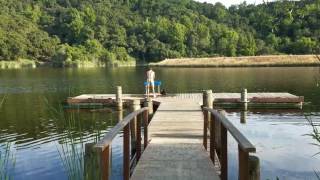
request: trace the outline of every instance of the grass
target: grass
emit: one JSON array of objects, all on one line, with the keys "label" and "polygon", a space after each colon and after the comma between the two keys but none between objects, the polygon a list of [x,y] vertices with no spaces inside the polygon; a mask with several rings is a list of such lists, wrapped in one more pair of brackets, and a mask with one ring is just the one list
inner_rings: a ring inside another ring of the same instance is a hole
[{"label": "grass", "polygon": [[[11,173],[10,175],[10,170],[14,169],[15,165],[15,155],[11,152],[13,152],[13,147],[12,149],[13,144],[9,142],[6,142],[2,145],[0,145],[0,179],[3,180],[9,180],[13,179],[13,175]],[[4,104],[6,99],[6,95],[4,95],[0,100],[0,109],[2,108]]]},{"label": "grass", "polygon": [[150,63],[151,66],[156,66],[179,67],[250,67],[263,66],[261,67],[270,66],[301,66],[320,65],[320,62],[316,55],[271,55],[269,56],[255,56],[233,57],[223,57],[201,58],[189,58],[171,59],[167,59],[157,63]]},{"label": "grass", "polygon": [[[95,123],[96,127],[93,128],[96,130],[92,136],[85,132],[83,128],[82,122],[79,118],[79,112],[75,112],[65,113],[62,107],[60,107],[57,109],[50,106],[47,100],[46,100],[50,115],[53,120],[59,121],[63,123],[64,131],[64,136],[56,145],[63,166],[67,176],[69,180],[89,180],[93,177],[98,177],[100,173],[95,168],[95,160],[96,160],[94,156],[87,157],[85,151],[85,146],[88,141],[95,143],[102,137],[102,133],[99,126],[100,123]],[[92,121],[96,121],[95,117],[93,117]],[[88,134],[90,137],[88,139]],[[99,179],[95,178],[93,179]]]},{"label": "grass", "polygon": [[[311,144],[314,145],[318,147],[319,147],[319,152],[313,155],[314,156],[320,155],[320,124],[316,124],[312,119],[311,116],[306,116],[306,118],[309,124],[311,125],[312,129],[312,133],[308,134],[305,135],[309,136],[317,142],[313,143]],[[320,171],[318,170],[314,170],[315,175],[318,180],[320,180]]]},{"label": "grass", "polygon": [[7,96],[5,94],[0,100],[0,110],[3,106]]},{"label": "grass", "polygon": [[38,65],[36,65],[36,61],[32,60],[24,59],[20,59],[16,61],[0,61],[0,69],[10,69],[27,68],[34,68]]},{"label": "grass", "polygon": [[10,174],[10,170],[14,169],[15,165],[15,157],[13,153],[12,145],[13,144],[8,142],[4,144],[4,147],[0,148],[0,179],[3,180],[10,180],[14,179],[12,174]]}]

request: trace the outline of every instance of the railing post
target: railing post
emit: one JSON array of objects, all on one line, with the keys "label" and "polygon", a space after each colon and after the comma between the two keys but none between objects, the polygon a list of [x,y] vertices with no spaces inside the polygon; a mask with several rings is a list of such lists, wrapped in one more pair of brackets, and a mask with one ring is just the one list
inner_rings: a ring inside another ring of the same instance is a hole
[{"label": "railing post", "polygon": [[98,176],[98,175],[100,176],[97,170],[96,157],[94,153],[94,147],[95,143],[86,143],[85,146],[84,166],[84,179],[99,179]]},{"label": "railing post", "polygon": [[136,155],[137,161],[140,159],[141,155],[141,139],[142,141],[141,134],[141,120],[142,114],[139,114],[137,118],[137,133],[136,148]]},{"label": "railing post", "polygon": [[244,151],[243,150],[240,146],[241,145],[238,145],[239,159],[238,157],[239,161],[239,180],[249,180],[249,153]]},{"label": "railing post", "polygon": [[103,180],[108,180],[110,179],[111,171],[111,144],[104,149],[100,148],[101,147],[95,148],[97,156],[98,168],[98,172],[100,172],[100,179]]},{"label": "railing post", "polygon": [[249,155],[249,180],[260,180],[260,165],[259,158],[257,156]]},{"label": "railing post", "polygon": [[[206,110],[203,111],[204,116],[204,120],[203,135],[203,145],[206,150],[207,150],[207,139],[208,135],[207,131],[208,127],[208,123],[207,118],[208,120],[207,115],[208,117],[208,111]],[[211,141],[211,137],[210,135],[210,139]],[[210,132],[211,134],[211,131]]]},{"label": "railing post", "polygon": [[128,124],[124,127],[123,132],[123,179],[125,180],[129,180],[130,178],[130,125]]},{"label": "railing post", "polygon": [[152,115],[153,113],[153,103],[151,98],[150,97],[146,97],[148,98],[145,98],[144,105],[144,107],[148,107],[148,111],[149,115]]},{"label": "railing post", "polygon": [[[212,90],[207,90],[203,92],[203,107],[212,108],[213,106],[213,97]],[[207,148],[207,133],[208,123],[210,119],[211,115],[208,111],[204,111],[204,131],[203,144],[205,148],[206,150]],[[209,126],[211,126],[210,123]]]},{"label": "railing post", "polygon": [[122,87],[121,86],[117,86],[116,98],[117,110],[121,111],[123,108],[122,93]]},{"label": "railing post", "polygon": [[[215,140],[214,138],[215,144],[215,149],[217,154],[220,160],[221,156],[221,143],[222,145],[221,136],[221,131],[222,123],[219,121],[217,120],[213,122],[216,124],[214,125],[215,127],[214,131],[215,135]],[[225,115],[225,111],[223,111],[219,110],[218,112],[223,115]]]},{"label": "railing post", "polygon": [[221,123],[221,157],[220,161],[221,165],[221,179],[223,180],[227,180],[228,178],[228,153],[227,136],[227,131],[226,127],[224,127]]},{"label": "railing post", "polygon": [[147,147],[148,143],[148,126],[149,122],[148,121],[148,117],[149,113],[148,110],[145,110],[143,113],[143,118],[144,134],[144,151]]},{"label": "railing post", "polygon": [[207,90],[203,92],[203,106],[205,107],[212,108],[213,106],[213,95],[212,90]]},{"label": "railing post", "polygon": [[[131,152],[133,153],[131,153],[133,156],[136,151],[137,134],[137,117],[136,117],[130,122],[131,138]],[[132,112],[139,110],[141,108],[140,104],[140,100],[136,99],[138,100],[132,100],[131,104],[131,108]]]},{"label": "railing post", "polygon": [[211,115],[211,120],[210,125],[211,123],[210,130],[210,157],[213,163],[215,164],[215,151],[216,153],[215,144],[215,137],[216,139],[215,132],[215,117],[212,113]]}]

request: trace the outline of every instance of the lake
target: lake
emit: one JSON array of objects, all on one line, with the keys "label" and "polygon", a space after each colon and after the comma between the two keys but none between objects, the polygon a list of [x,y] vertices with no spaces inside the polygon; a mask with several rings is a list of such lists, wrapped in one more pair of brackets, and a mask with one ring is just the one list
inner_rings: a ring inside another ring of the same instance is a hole
[{"label": "lake", "polygon": [[[116,86],[121,85],[124,93],[144,93],[143,85],[145,68],[141,67],[132,67],[128,68],[59,69],[48,68],[9,70],[0,70],[0,101],[5,96],[5,100],[0,112],[0,151],[8,160],[8,168],[3,176],[26,180],[43,179],[81,179],[83,160],[71,158],[80,157],[84,152],[83,147],[84,143],[96,141],[112,128],[118,121],[119,114],[113,110],[104,111],[84,111],[67,109],[63,109],[63,101],[68,97],[86,93],[114,93]],[[312,133],[312,129],[305,116],[306,115],[316,123],[320,123],[320,67],[266,67],[254,68],[155,68],[156,78],[161,80],[165,89],[168,93],[197,92],[206,89],[211,89],[215,92],[240,92],[242,88],[247,88],[249,92],[289,92],[300,96],[304,96],[307,103],[302,110],[288,110],[284,111],[274,110],[249,110],[246,114],[246,123],[240,123],[241,111],[228,111],[227,116],[248,138],[257,147],[257,154],[261,161],[261,173],[262,179],[288,179],[292,180],[301,179],[316,179],[314,171],[320,171],[320,155],[315,155],[320,151],[319,147],[312,144],[317,142],[307,135]],[[121,179],[122,163],[122,144],[121,133],[113,143],[113,179]],[[235,143],[230,136],[229,163],[229,178],[234,180],[237,175],[237,155]],[[124,115],[129,112],[125,110]]]}]

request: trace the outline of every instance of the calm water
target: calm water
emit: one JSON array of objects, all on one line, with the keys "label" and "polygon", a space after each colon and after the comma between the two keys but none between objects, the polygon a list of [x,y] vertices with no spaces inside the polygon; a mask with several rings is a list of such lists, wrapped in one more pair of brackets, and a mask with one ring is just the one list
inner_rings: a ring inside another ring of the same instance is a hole
[{"label": "calm water", "polygon": [[[118,112],[100,112],[63,110],[62,103],[67,97],[87,93],[113,93],[116,85],[122,85],[124,93],[144,93],[143,81],[145,68],[120,68],[110,69],[98,68],[96,69],[37,69],[15,70],[0,70],[0,103],[2,97],[6,96],[4,105],[0,110],[0,149],[3,155],[4,149],[10,149],[9,158],[13,165],[6,170],[8,176],[18,179],[28,180],[41,179],[68,179],[68,175],[78,172],[76,167],[68,166],[68,164],[77,164],[70,157],[83,153],[82,145],[87,142],[93,142],[117,123]],[[161,68],[155,69],[157,78],[162,80],[166,91],[171,93],[180,92],[198,92],[204,89],[212,89],[216,92],[239,92],[244,87],[253,92],[288,92],[303,96],[309,104],[303,111],[260,111],[248,112],[246,116],[246,124],[240,123],[241,112],[229,112],[228,116],[257,147],[257,155],[261,158],[262,179],[301,179],[316,179],[314,171],[320,169],[320,155],[315,155],[320,148],[311,144],[316,142],[310,137],[305,135],[313,132],[305,117],[303,112],[312,112],[312,120],[319,123],[320,91],[320,69],[315,67],[289,68]],[[121,133],[113,144],[113,179],[120,179],[121,175],[122,145]],[[230,149],[229,153],[230,179],[236,176],[237,155],[235,143],[230,136]],[[72,151],[72,147],[76,147],[76,151]],[[70,144],[77,144],[71,147]]]}]

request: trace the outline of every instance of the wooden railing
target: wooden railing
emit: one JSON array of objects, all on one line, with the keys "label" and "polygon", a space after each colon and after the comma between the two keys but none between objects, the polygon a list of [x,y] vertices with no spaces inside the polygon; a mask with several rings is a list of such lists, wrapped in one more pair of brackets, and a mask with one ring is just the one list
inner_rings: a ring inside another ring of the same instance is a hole
[{"label": "wooden railing", "polygon": [[[210,140],[210,157],[213,163],[217,162],[215,158],[217,153],[218,160],[220,163],[221,172],[220,176],[222,180],[227,180],[228,178],[228,131],[238,143],[239,171],[239,180],[245,180],[258,179],[257,173],[251,171],[253,170],[248,167],[252,168],[251,163],[252,163],[249,157],[249,153],[256,153],[256,148],[224,115],[225,112],[212,109],[213,108],[203,107],[204,117],[204,129],[203,144],[206,150],[207,149],[208,139],[208,130],[209,128]],[[259,166],[253,165],[253,168],[257,168]],[[255,170],[259,173],[260,169]]]},{"label": "wooden railing", "polygon": [[[142,139],[142,126],[141,119],[143,119],[143,128],[144,136],[143,134],[144,139],[143,143],[144,149],[147,147],[148,141],[148,107],[144,108],[140,109],[133,112],[128,115],[108,132],[103,139],[98,142],[94,147],[95,152],[97,155],[98,164],[97,165],[100,172],[100,179],[105,180],[110,179],[111,171],[111,145],[114,138],[123,130],[123,180],[129,180],[130,176],[130,167],[133,160],[139,161],[142,151],[141,143]],[[136,137],[135,144],[135,151],[130,152],[130,134]],[[136,131],[132,129],[132,123],[136,125]],[[135,154],[131,153],[134,152]]]}]

